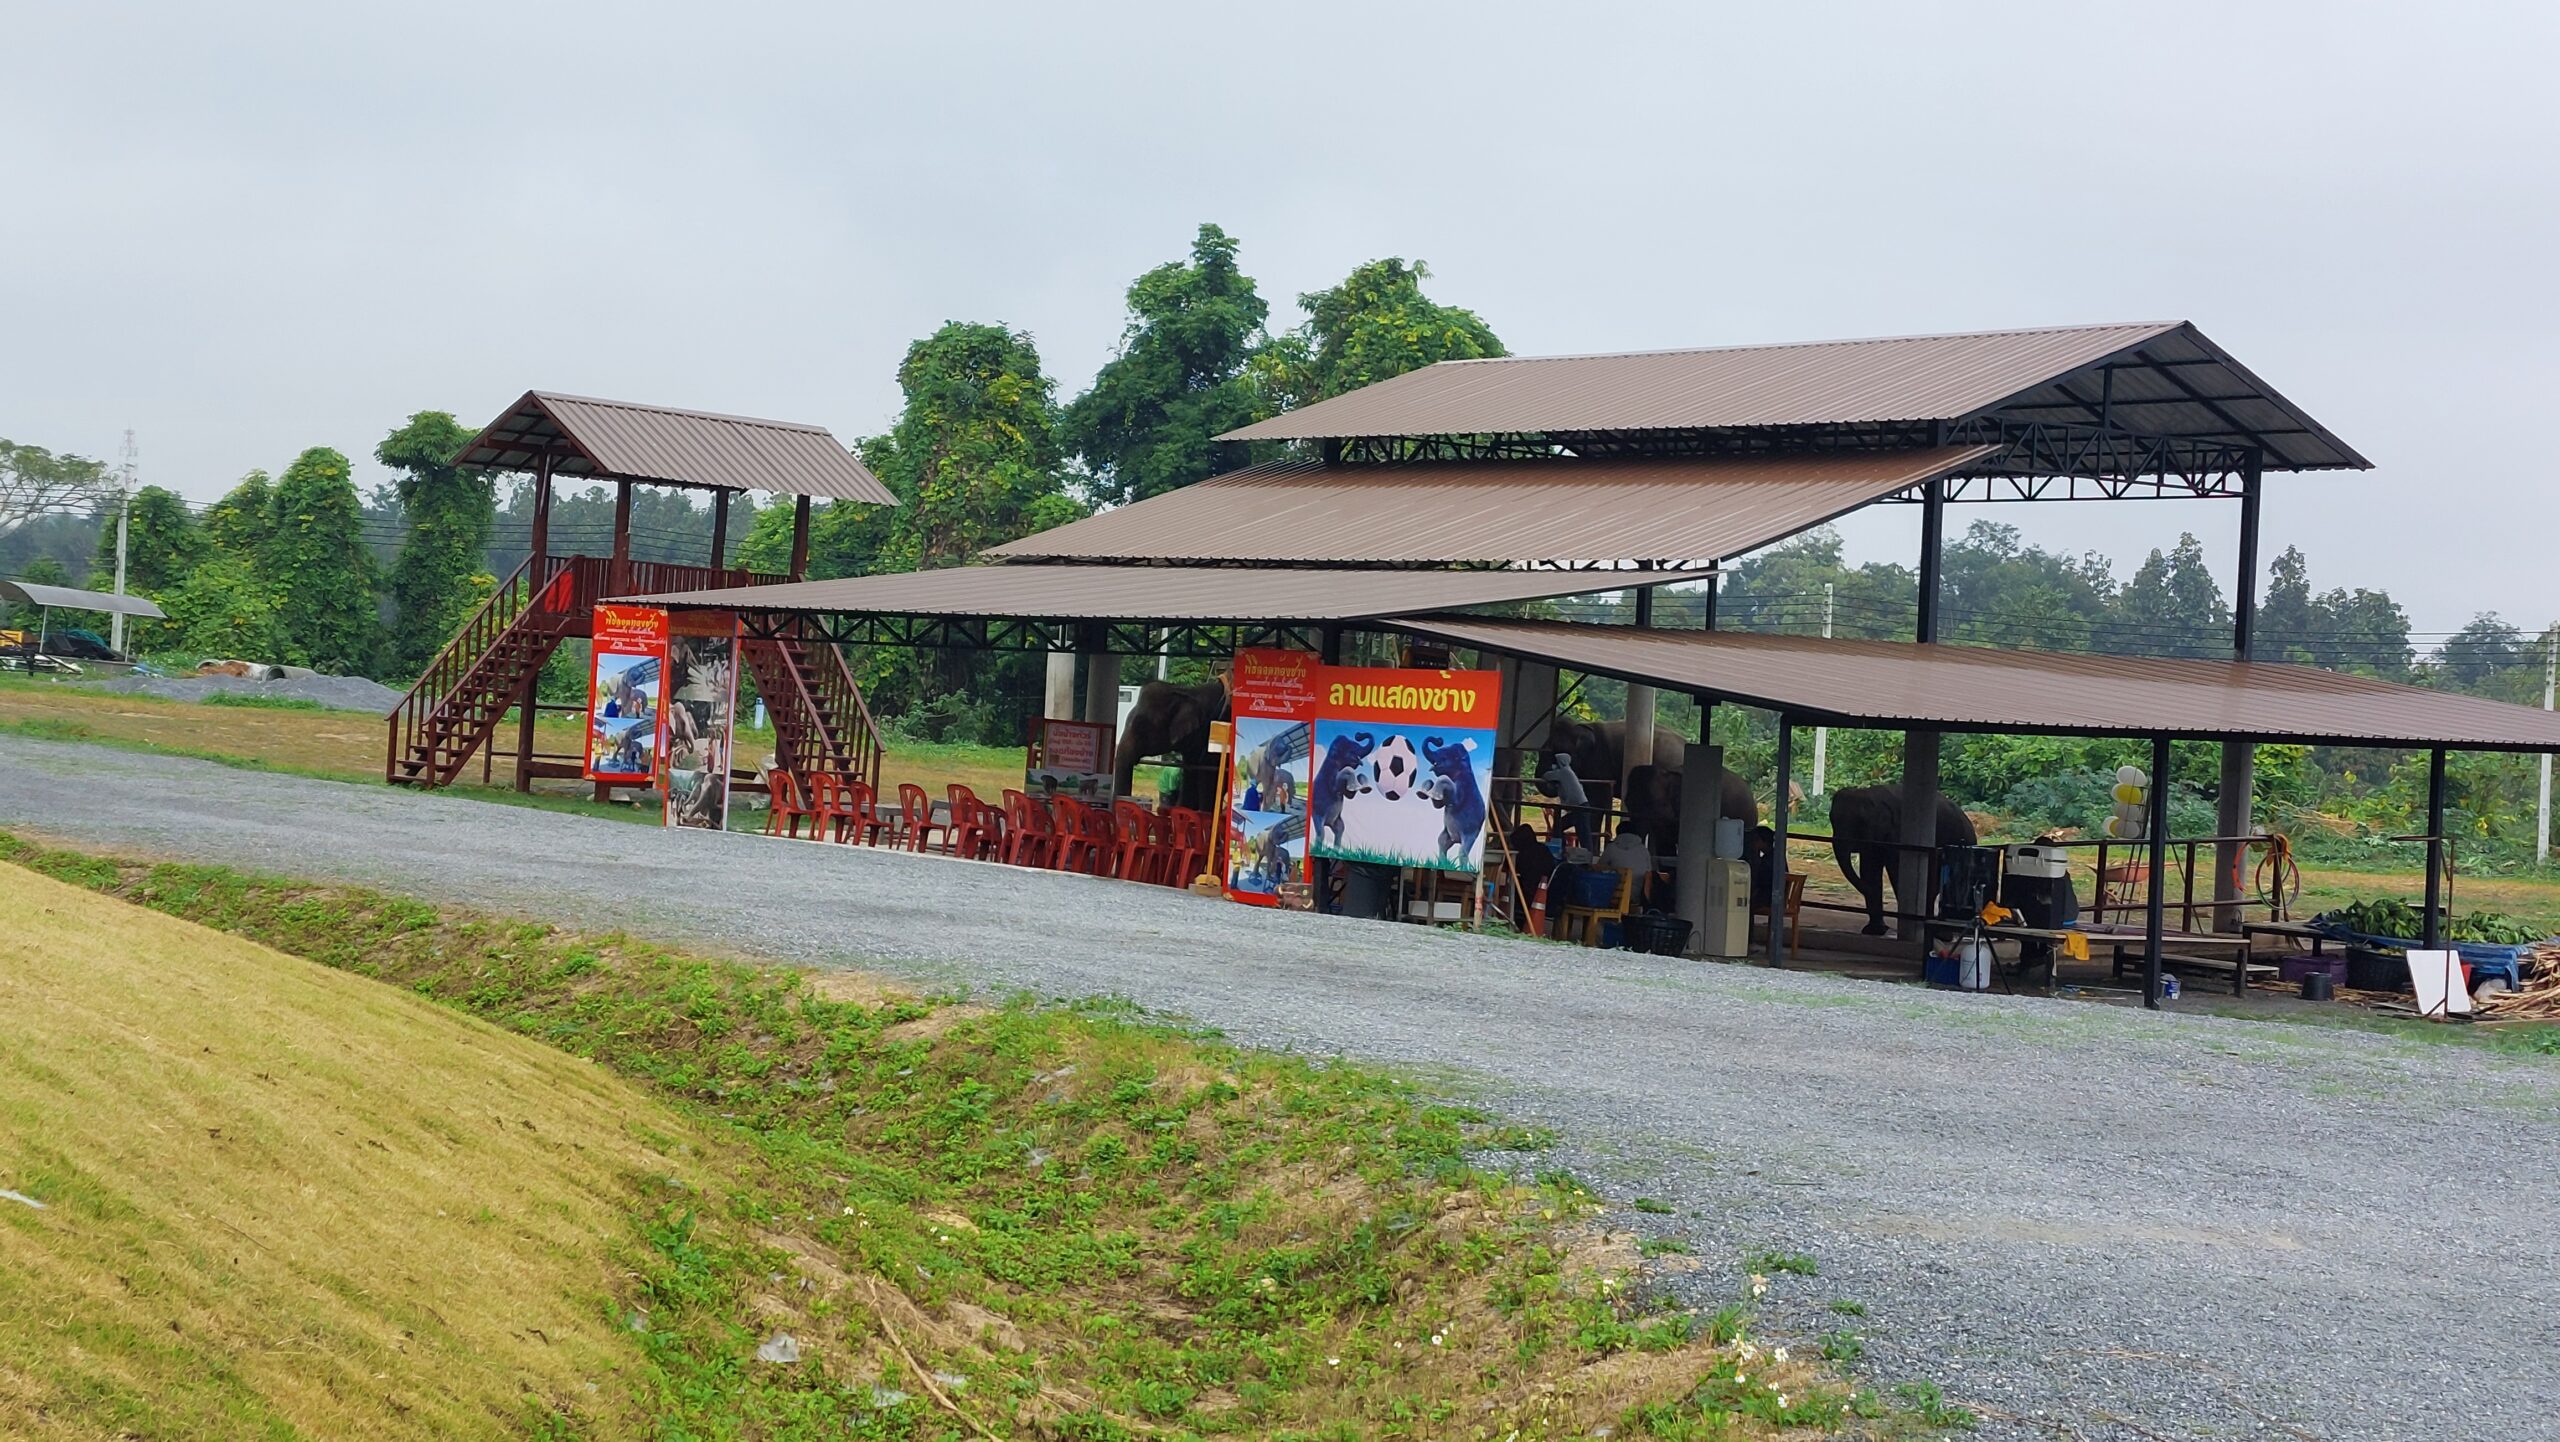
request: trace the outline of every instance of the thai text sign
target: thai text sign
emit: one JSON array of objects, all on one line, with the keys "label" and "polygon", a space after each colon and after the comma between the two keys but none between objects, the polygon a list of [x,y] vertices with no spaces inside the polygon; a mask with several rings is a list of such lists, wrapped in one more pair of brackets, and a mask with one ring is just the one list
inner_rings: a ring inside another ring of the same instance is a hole
[{"label": "thai text sign", "polygon": [[664,722],[663,706],[669,615],[661,608],[601,604],[593,609],[591,678],[584,774],[589,781],[644,786],[655,779]]}]

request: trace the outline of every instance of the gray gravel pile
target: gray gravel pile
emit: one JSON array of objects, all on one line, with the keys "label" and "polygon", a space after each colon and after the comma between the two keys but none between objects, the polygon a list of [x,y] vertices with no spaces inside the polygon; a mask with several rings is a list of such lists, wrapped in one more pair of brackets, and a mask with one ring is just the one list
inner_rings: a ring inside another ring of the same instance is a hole
[{"label": "gray gravel pile", "polygon": [[1864,1337],[1863,1375],[1882,1386],[1925,1378],[1990,1418],[1974,1436],[2003,1439],[2505,1439],[2551,1436],[2560,1407],[2560,1242],[2546,1200],[2560,1193],[2560,1062],[2350,1031],[2017,998],[1983,997],[1232,907],[1157,889],[886,852],[638,826],[0,736],[0,825],[121,850],[311,875],[820,966],[869,966],[933,985],[1059,997],[1115,995],[1216,1026],[1243,1044],[1369,1058],[1558,1134],[1558,1147],[1511,1163],[1570,1167],[1617,1203],[1625,1225],[1686,1241],[1700,1264],[1664,1284],[1709,1308],[1738,1295],[1745,1251],[1808,1253],[1818,1275],[1771,1270],[1765,1320],[1803,1340],[1839,1328]]},{"label": "gray gravel pile", "polygon": [[215,694],[241,694],[311,701],[326,708],[386,715],[401,701],[404,693],[367,678],[317,675],[269,680],[253,680],[229,675],[157,676],[135,674],[101,681],[78,683],[101,691],[145,695],[183,701],[200,701]]}]

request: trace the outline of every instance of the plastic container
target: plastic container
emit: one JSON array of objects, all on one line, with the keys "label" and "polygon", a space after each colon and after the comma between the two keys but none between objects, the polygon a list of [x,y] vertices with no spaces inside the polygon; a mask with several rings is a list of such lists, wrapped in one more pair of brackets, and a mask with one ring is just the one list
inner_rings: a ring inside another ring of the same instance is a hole
[{"label": "plastic container", "polygon": [[2347,950],[2346,985],[2357,990],[2404,992],[2409,990],[2410,980],[2405,956],[2386,953],[2365,947],[2352,946]]},{"label": "plastic container", "polygon": [[2306,972],[2300,979],[2300,997],[2307,1001],[2328,1001],[2334,999],[2334,980],[2326,970]]},{"label": "plastic container", "polygon": [[1685,953],[1693,923],[1680,917],[1650,911],[1627,916],[1622,925],[1626,949],[1659,955],[1677,956]]},{"label": "plastic container", "polygon": [[2278,958],[2280,981],[2289,984],[2299,983],[2313,975],[2323,975],[2332,986],[2346,983],[2348,979],[2348,960],[2344,955],[2331,953],[2319,955],[2289,955]]}]

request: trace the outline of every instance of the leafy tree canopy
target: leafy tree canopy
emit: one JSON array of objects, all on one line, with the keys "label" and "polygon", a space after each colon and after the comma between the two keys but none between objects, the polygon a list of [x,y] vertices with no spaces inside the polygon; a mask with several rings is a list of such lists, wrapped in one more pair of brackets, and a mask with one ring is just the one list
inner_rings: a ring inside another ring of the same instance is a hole
[{"label": "leafy tree canopy", "polygon": [[347,457],[331,448],[313,447],[296,458],[273,488],[268,533],[256,559],[256,572],[275,595],[288,660],[333,672],[362,673],[375,661],[379,642],[372,564],[361,537],[359,503]]},{"label": "leafy tree canopy", "polygon": [[115,494],[115,482],[102,462],[0,439],[0,532],[38,517],[85,510]]},{"label": "leafy tree canopy", "polygon": [[269,474],[264,469],[254,469],[245,474],[230,492],[208,509],[203,522],[205,534],[214,545],[240,556],[254,556],[263,549],[272,529],[274,488]]},{"label": "leafy tree canopy", "polygon": [[961,564],[981,550],[1075,517],[1080,508],[1062,489],[1053,388],[1029,334],[994,325],[953,322],[910,347],[898,375],[906,403],[891,433],[861,446],[865,459],[903,503],[887,517],[889,528],[881,570],[911,570]]},{"label": "leafy tree canopy", "polygon": [[1127,291],[1128,317],[1120,354],[1101,368],[1091,389],[1066,408],[1058,428],[1063,444],[1084,460],[1096,498],[1116,502],[1142,499],[1187,485],[1242,463],[1244,446],[1211,439],[1255,418],[1255,391],[1245,372],[1263,332],[1269,308],[1236,265],[1237,243],[1215,224],[1201,225],[1188,262],[1168,262],[1139,277]]},{"label": "leafy tree canopy", "polygon": [[1302,294],[1297,302],[1309,319],[1287,334],[1275,338],[1256,355],[1251,369],[1266,415],[1350,391],[1439,361],[1496,357],[1509,354],[1487,324],[1471,310],[1434,303],[1420,289],[1429,272],[1423,262],[1389,258],[1365,263],[1329,290]]},{"label": "leafy tree canopy", "polygon": [[486,597],[494,580],[485,572],[485,554],[494,523],[494,485],[487,471],[455,465],[454,458],[473,436],[447,412],[421,410],[377,445],[375,458],[395,473],[394,488],[407,529],[390,579],[394,610],[390,663],[405,674],[423,669],[458,627]]},{"label": "leafy tree canopy", "polygon": [[[155,598],[179,584],[208,551],[210,543],[181,497],[161,486],[145,486],[133,493],[126,519],[126,590]],[[91,583],[95,589],[113,589],[116,564],[116,527],[112,518],[100,527]]]}]

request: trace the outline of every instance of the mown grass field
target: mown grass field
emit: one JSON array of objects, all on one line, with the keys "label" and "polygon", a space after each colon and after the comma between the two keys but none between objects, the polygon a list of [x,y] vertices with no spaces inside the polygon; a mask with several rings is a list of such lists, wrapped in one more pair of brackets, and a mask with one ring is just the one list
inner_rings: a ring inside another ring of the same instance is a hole
[{"label": "mown grass field", "polygon": [[[1674,1306],[1589,1192],[1558,1172],[1521,1183],[1470,1162],[1472,1148],[1541,1143],[1364,1067],[1250,1053],[1107,1006],[1049,1007],[913,998],[843,975],[821,979],[339,888],[42,849],[0,835],[0,902],[23,920],[0,952],[0,1054],[8,1076],[0,1184],[47,1205],[0,1204],[10,1305],[0,1305],[0,1433],[67,1436],[1046,1437],[1520,1438],[1925,1435],[1963,1418],[1925,1386],[1878,1398],[1816,1360],[1749,1339],[1749,1292],[1704,1315]],[[798,1361],[759,1360],[788,1335]]]}]

